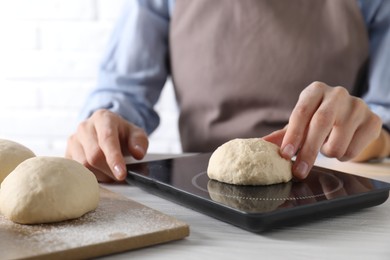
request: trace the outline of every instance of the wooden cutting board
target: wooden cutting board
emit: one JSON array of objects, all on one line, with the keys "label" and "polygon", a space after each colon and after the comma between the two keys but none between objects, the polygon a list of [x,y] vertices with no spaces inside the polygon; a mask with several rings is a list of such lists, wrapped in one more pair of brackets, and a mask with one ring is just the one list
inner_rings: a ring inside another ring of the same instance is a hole
[{"label": "wooden cutting board", "polygon": [[0,215],[0,259],[17,259],[21,258],[36,259],[74,259],[95,257],[134,249],[180,239],[189,235],[189,226],[185,223],[112,192],[100,187],[100,202],[98,208],[78,219],[53,224],[25,225],[16,224],[6,219]]}]

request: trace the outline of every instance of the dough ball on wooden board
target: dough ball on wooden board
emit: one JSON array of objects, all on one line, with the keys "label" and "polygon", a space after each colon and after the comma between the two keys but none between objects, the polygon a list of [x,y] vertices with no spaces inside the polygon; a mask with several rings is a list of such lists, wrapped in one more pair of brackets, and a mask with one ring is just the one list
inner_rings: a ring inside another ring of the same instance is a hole
[{"label": "dough ball on wooden board", "polygon": [[269,212],[274,210],[284,203],[288,199],[290,198],[292,183],[290,182],[279,184],[263,186],[248,186],[227,184],[212,180],[210,180],[207,186],[211,199],[226,205],[243,211],[256,213],[261,212]]},{"label": "dough ball on wooden board", "polygon": [[289,182],[292,178],[292,173],[291,169],[292,165],[291,161],[281,157],[279,153],[279,147],[272,143],[266,141],[260,138],[249,138],[247,139],[234,139],[225,143],[216,149],[210,157],[207,172],[209,178],[215,180],[226,183],[240,185],[268,185]]},{"label": "dough ball on wooden board", "polygon": [[94,174],[81,164],[73,160],[57,157],[35,157],[26,160],[17,166],[4,180],[1,185],[0,192],[0,212],[7,218],[14,222],[22,224],[33,224],[57,222],[77,218],[97,208],[99,201],[99,186]]},{"label": "dough ball on wooden board", "polygon": [[24,146],[16,142],[4,139],[0,139],[0,184],[4,179],[4,178],[22,162],[27,159],[36,156],[31,150]]}]

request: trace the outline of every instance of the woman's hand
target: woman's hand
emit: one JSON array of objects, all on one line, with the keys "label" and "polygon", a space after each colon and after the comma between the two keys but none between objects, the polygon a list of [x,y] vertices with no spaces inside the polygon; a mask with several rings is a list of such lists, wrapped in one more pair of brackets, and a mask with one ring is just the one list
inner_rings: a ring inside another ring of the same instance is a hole
[{"label": "woman's hand", "polygon": [[80,124],[76,132],[68,140],[66,152],[66,157],[78,161],[83,164],[92,171],[93,171],[99,181],[104,182],[115,180],[123,181],[126,176],[126,166],[124,158],[125,155],[131,155],[137,159],[142,159],[146,153],[148,146],[148,139],[146,133],[140,128],[128,122],[118,115],[106,110],[98,110],[89,118]]},{"label": "woman's hand", "polygon": [[362,162],[367,161],[373,159],[381,159],[389,156],[390,154],[390,133],[383,129],[382,130],[379,136],[379,137],[372,142],[358,155],[352,159],[352,161],[357,162]]},{"label": "woman's hand", "polygon": [[345,88],[339,87],[332,87],[320,82],[314,82],[302,91],[300,95],[297,103],[290,116],[289,123],[284,129],[276,131],[264,137],[265,140],[275,143],[281,147],[281,154],[284,158],[290,159],[296,154],[296,158],[293,168],[293,174],[298,179],[302,179],[306,178],[319,152],[328,157],[334,157],[342,161],[349,160],[357,156],[372,142],[379,137],[382,127],[382,122],[380,118],[370,110],[363,100],[350,95]]}]

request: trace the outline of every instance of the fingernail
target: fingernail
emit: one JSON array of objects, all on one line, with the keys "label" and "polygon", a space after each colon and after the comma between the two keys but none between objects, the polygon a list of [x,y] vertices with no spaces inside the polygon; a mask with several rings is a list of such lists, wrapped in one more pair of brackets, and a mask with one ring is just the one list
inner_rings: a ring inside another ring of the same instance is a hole
[{"label": "fingernail", "polygon": [[301,163],[300,161],[296,167],[295,166],[295,170],[294,172],[296,177],[300,178],[298,179],[303,179],[307,177],[308,173],[308,164],[305,162],[301,161]]},{"label": "fingernail", "polygon": [[295,152],[293,145],[289,144],[287,144],[284,148],[282,152],[282,155],[287,156],[285,157],[292,158],[294,156]]},{"label": "fingernail", "polygon": [[122,180],[124,175],[125,175],[125,170],[121,166],[117,164],[117,165],[114,166],[114,175],[118,180]]},{"label": "fingernail", "polygon": [[145,151],[143,147],[137,144],[137,145],[134,146],[134,150],[135,149],[144,155],[145,153]]}]

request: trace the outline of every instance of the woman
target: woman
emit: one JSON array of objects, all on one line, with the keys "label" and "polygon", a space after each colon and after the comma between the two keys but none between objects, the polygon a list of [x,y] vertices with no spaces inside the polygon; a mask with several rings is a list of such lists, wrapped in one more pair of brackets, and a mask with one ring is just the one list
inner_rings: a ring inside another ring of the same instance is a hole
[{"label": "woman", "polygon": [[387,130],[390,126],[390,2],[365,0],[321,1],[302,0],[298,2],[287,2],[259,0],[229,1],[186,0],[170,1],[150,1],[129,1],[115,30],[101,67],[98,85],[88,100],[83,115],[86,119],[69,139],[66,156],[82,162],[95,173],[100,181],[106,181],[110,179],[123,180],[126,175],[123,155],[131,155],[138,159],[145,155],[148,145],[147,136],[158,126],[159,118],[153,107],[168,76],[172,76],[180,112],[179,125],[183,152],[205,152],[212,151],[221,144],[233,138],[262,137],[281,146],[281,155],[287,158],[297,156],[293,168],[294,177],[304,179],[308,174],[319,152],[343,160],[365,160],[387,156],[390,152],[390,138]]}]

